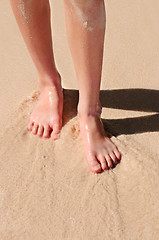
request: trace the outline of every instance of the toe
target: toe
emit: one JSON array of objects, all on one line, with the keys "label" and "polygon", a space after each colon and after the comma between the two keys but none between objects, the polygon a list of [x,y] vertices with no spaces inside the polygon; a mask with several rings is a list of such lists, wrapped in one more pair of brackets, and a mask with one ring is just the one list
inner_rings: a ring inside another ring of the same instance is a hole
[{"label": "toe", "polygon": [[114,151],[114,153],[119,161],[120,159],[121,161],[121,154],[118,149],[117,146]]},{"label": "toe", "polygon": [[105,157],[102,155],[101,154],[98,158],[101,164],[102,169],[103,171],[108,170],[108,167]]},{"label": "toe", "polygon": [[36,123],[35,122],[32,128],[32,132],[35,136],[37,133],[39,125]]},{"label": "toe", "polygon": [[109,168],[113,168],[113,164],[110,156],[108,155],[110,154],[106,154],[105,157],[107,161],[108,166]]},{"label": "toe", "polygon": [[88,158],[89,167],[92,172],[97,173],[101,172],[101,166],[98,162],[95,156],[93,155],[89,155]]},{"label": "toe", "polygon": [[32,131],[32,126],[33,128],[34,122],[31,120],[30,120],[27,127],[29,131]]},{"label": "toe", "polygon": [[115,164],[117,163],[117,159],[116,156],[113,151],[109,153],[110,156],[112,160]]},{"label": "toe", "polygon": [[45,125],[44,128],[43,137],[45,138],[49,138],[50,136],[50,129],[49,125]]},{"label": "toe", "polygon": [[39,125],[38,131],[37,134],[39,137],[42,137],[44,129],[43,125]]},{"label": "toe", "polygon": [[55,124],[54,124],[53,128],[53,132],[55,135],[60,133],[60,130],[61,128],[59,123]]}]

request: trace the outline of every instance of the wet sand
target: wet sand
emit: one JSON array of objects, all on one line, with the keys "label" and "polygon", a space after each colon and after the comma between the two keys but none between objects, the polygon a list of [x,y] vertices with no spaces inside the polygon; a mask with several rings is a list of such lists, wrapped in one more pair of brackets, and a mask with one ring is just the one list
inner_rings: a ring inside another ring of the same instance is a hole
[{"label": "wet sand", "polygon": [[0,20],[1,31],[0,36],[0,51],[1,55],[0,62],[0,101],[1,105],[0,112],[1,119],[0,124],[1,129],[0,136],[0,239],[5,240],[37,239],[42,240],[123,240],[157,240],[159,236],[159,132],[159,31],[158,27],[159,17],[159,4],[157,0],[145,0],[139,1],[115,0],[106,2],[106,15],[107,19],[102,81],[100,97],[103,106],[102,117],[105,130],[118,147],[122,154],[122,161],[113,169],[98,175],[90,172],[85,157],[79,130],[78,118],[76,114],[76,107],[78,99],[78,87],[72,61],[67,42],[64,19],[63,1],[52,1],[52,20],[54,43],[54,49],[56,62],[63,79],[64,97],[64,103],[63,126],[60,139],[55,142],[49,139],[41,139],[27,131],[27,124],[29,116],[37,100],[39,92],[36,80],[36,72],[19,31],[8,1],[0,1],[0,7],[1,11]]}]

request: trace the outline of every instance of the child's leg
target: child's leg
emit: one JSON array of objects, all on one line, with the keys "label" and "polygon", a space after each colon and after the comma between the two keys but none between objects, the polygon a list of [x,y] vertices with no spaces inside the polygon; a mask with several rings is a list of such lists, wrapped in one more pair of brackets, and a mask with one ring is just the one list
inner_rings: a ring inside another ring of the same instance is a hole
[{"label": "child's leg", "polygon": [[38,80],[41,94],[37,104],[31,115],[29,123],[28,128],[32,133],[42,137],[49,137],[52,130],[52,139],[56,139],[61,128],[62,122],[63,99],[63,95],[61,85],[61,78],[55,65],[52,46],[51,28],[50,19],[50,9],[49,0],[10,0],[12,8],[21,32],[29,51],[38,73]]},{"label": "child's leg", "polygon": [[80,121],[80,128],[85,149],[86,154],[90,169],[94,172],[100,172],[102,169],[105,170],[117,163],[117,162],[121,157],[121,155],[114,143],[105,135],[103,127],[99,117],[99,106],[100,108],[99,96],[101,77],[102,65],[103,51],[105,28],[105,8],[103,0],[64,0],[65,6],[66,26],[70,48],[74,63],[79,86],[79,96],[78,113]]}]

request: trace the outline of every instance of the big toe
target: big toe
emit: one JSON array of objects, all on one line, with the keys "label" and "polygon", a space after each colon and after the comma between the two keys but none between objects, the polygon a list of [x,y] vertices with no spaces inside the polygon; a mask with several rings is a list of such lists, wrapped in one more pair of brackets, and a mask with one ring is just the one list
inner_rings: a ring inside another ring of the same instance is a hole
[{"label": "big toe", "polygon": [[88,162],[90,170],[95,173],[97,173],[101,172],[101,166],[97,160],[95,156],[91,155],[86,158],[88,158]]}]

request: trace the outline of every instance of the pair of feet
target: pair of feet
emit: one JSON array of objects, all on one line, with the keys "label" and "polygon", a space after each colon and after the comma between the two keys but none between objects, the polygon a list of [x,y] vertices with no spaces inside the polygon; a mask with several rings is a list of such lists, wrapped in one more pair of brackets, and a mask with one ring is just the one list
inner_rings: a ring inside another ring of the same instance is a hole
[{"label": "pair of feet", "polygon": [[[98,173],[109,169],[114,167],[118,162],[121,158],[121,154],[116,146],[105,134],[103,126],[100,117],[100,113],[97,112],[92,114],[84,113],[80,110],[80,106],[78,104],[78,112],[80,127],[81,136],[83,141],[85,152],[89,167],[92,172]],[[41,86],[41,91],[40,96],[38,102],[33,111],[30,118],[28,125],[28,130],[32,132],[34,135],[38,135],[39,137],[48,138],[50,137],[54,140],[58,139],[62,125],[63,99],[63,91],[61,85],[61,78],[58,73],[58,78],[54,84],[46,84],[45,86]]]}]

